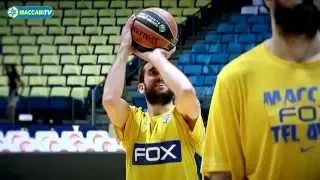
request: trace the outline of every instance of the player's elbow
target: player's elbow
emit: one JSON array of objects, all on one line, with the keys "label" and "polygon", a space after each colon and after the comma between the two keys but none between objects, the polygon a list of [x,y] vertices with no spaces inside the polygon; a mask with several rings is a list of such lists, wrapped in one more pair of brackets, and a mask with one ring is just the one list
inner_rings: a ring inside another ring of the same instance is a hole
[{"label": "player's elbow", "polygon": [[103,106],[105,110],[109,109],[115,105],[116,101],[117,100],[113,97],[109,95],[104,96],[106,95],[104,95],[102,101]]},{"label": "player's elbow", "polygon": [[188,98],[188,97],[192,97],[196,96],[196,92],[195,88],[191,85],[189,86],[182,87],[181,92],[181,97]]}]

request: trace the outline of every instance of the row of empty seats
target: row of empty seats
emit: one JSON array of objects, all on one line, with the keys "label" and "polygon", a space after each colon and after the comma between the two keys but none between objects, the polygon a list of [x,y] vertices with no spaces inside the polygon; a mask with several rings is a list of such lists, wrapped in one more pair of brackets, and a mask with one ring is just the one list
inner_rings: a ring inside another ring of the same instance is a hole
[{"label": "row of empty seats", "polygon": [[3,36],[2,39],[1,43],[4,45],[36,45],[34,44],[41,45],[45,44],[66,45],[71,45],[69,44],[78,45],[85,45],[89,44],[98,45],[103,45],[108,43],[113,44],[118,44],[120,36],[37,36]]},{"label": "row of empty seats", "polygon": [[[41,39],[47,38],[37,43],[42,44],[48,44],[48,42],[50,42],[50,36],[55,35],[112,35],[116,35],[120,34],[121,28],[120,26],[108,26],[102,25],[100,26],[85,26],[87,27],[81,26],[29,26],[31,27],[25,26],[16,26],[12,27],[8,26],[0,26],[0,35],[33,35],[44,36],[48,35],[49,37],[45,37]],[[105,21],[105,23],[110,23],[107,21]]]},{"label": "row of empty seats", "polygon": [[[104,81],[105,77],[103,76],[53,76],[22,76],[21,79],[23,82],[25,86],[66,86],[66,85],[71,87],[74,86],[87,86],[91,87],[96,85]],[[8,80],[6,76],[0,76],[0,86],[7,86],[8,84]]]},{"label": "row of empty seats", "polygon": [[[17,70],[26,86],[17,105],[17,113],[30,113],[42,119],[58,116],[64,120],[69,118],[75,114],[80,114],[83,119],[89,104],[86,98],[92,91],[90,89],[104,80],[104,76],[108,73],[114,60],[119,47],[121,29],[131,14],[136,14],[146,7],[161,7],[167,9],[176,19],[177,23],[181,24],[190,16],[199,16],[199,11],[210,4],[212,0],[138,0],[98,1],[94,0],[88,1],[62,1],[18,1],[0,2],[0,37],[3,54],[0,58],[0,107],[3,111],[6,107],[8,91],[6,74],[2,65],[11,64],[16,64]],[[50,6],[54,9],[53,17],[46,19],[12,19],[7,17],[7,8],[21,5],[45,5]],[[211,81],[215,77],[205,78],[203,83]]]},{"label": "row of empty seats", "polygon": [[[238,43],[242,44],[243,42],[246,46],[245,42],[246,43],[250,44],[260,42],[271,36],[269,33],[230,33],[228,34],[210,34],[202,41],[204,45],[206,45],[209,49],[210,45],[212,47],[226,46],[226,44],[231,43]],[[195,44],[195,46],[198,46],[202,44],[200,44]],[[212,44],[214,43],[220,43],[218,44]]]},{"label": "row of empty seats", "polygon": [[[27,96],[34,97],[66,97],[70,96],[73,97],[86,98],[88,95],[89,89],[90,91],[89,87],[42,87],[25,87],[22,93],[22,96],[29,97]],[[0,97],[7,97],[9,93],[9,87],[3,86],[4,87],[0,87]]]},{"label": "row of empty seats", "polygon": [[[0,64],[12,64],[21,65],[19,64],[28,65],[40,65],[38,64],[47,65],[59,65],[59,64],[63,65],[70,64],[74,65],[81,64],[79,65],[91,64],[112,65],[114,61],[116,56],[114,55],[13,55],[1,56],[0,54]],[[134,56],[130,56],[128,61],[131,61],[133,57]],[[2,72],[1,70],[0,75]]]},{"label": "row of empty seats", "polygon": [[17,72],[21,75],[39,75],[43,74],[50,75],[58,75],[62,74],[67,75],[81,75],[79,74],[86,75],[106,75],[111,67],[111,65],[82,65],[84,66],[78,65],[63,65],[65,66],[57,65],[43,65],[45,66],[37,65],[26,65],[24,66],[17,66]]},{"label": "row of empty seats", "polygon": [[87,131],[85,138],[82,133],[78,131],[63,131],[60,138],[56,131],[37,131],[34,138],[29,136],[29,133],[26,131],[9,131],[4,135],[0,130],[0,152],[108,152],[123,151],[122,147],[115,139],[110,137],[106,131],[93,131],[89,130],[91,131]]},{"label": "row of empty seats", "polygon": [[233,14],[229,16],[228,23],[235,24],[247,23],[250,24],[266,24],[270,25],[271,20],[269,14],[264,14],[254,15],[250,14],[246,15],[240,14]]},{"label": "row of empty seats", "polygon": [[[64,1],[44,1],[43,2],[39,1],[24,2],[18,1],[8,1],[7,7],[23,5],[45,5],[53,7],[55,9],[90,9],[113,8],[124,8],[145,7],[163,7],[167,8],[172,7],[200,7],[208,5],[211,2],[208,0],[126,0],[113,0],[107,1],[109,0],[101,1],[97,0],[93,1]],[[5,3],[3,1],[0,5],[0,7],[5,7]]]},{"label": "row of empty seats", "polygon": [[[180,65],[195,65],[199,64],[200,65],[204,65],[224,64],[228,63],[231,58],[232,58],[233,54],[231,53],[207,52],[200,53],[188,52],[190,53],[181,54],[178,58],[178,64]],[[192,66],[189,68],[186,66],[188,68],[181,68],[184,69],[187,71],[194,69],[193,71],[200,71],[201,73],[201,69],[205,69],[205,66]],[[237,52],[236,55],[237,55],[242,52]],[[240,49],[244,49],[243,47]]]},{"label": "row of empty seats", "polygon": [[241,23],[234,25],[230,23],[221,23],[217,28],[217,32],[220,33],[234,33],[232,32],[241,33],[266,33],[270,31],[271,26],[268,24],[255,24],[251,25],[247,23]]},{"label": "row of empty seats", "polygon": [[74,55],[79,54],[77,55],[94,54],[98,55],[107,54],[115,54],[118,50],[119,46],[115,47],[111,45],[79,45],[75,46],[61,45],[44,45],[36,46],[24,45],[20,46],[16,45],[3,45],[2,50],[3,54],[7,55],[12,54],[30,55],[34,55],[41,54],[39,55],[52,54],[52,55],[59,54],[67,54]]},{"label": "row of empty seats", "polygon": [[[215,31],[209,31],[202,40],[192,45],[190,51],[180,55],[177,61],[178,66],[188,77],[195,87],[198,95],[203,100],[210,99],[214,90],[217,75],[225,65],[243,53],[249,50],[271,36],[270,17],[267,15],[247,15],[233,14],[224,22],[219,23]],[[211,101],[202,101],[202,107],[209,107]]]},{"label": "row of empty seats", "polygon": [[[28,34],[28,26],[30,26],[30,34],[40,35],[51,34],[52,34],[53,29],[57,29],[57,27],[61,26],[70,27],[67,30],[66,34],[70,34],[71,33],[73,29],[80,29],[75,27],[79,26],[83,26],[81,27],[90,26],[115,26],[115,25],[120,26],[126,24],[128,17],[123,18],[71,18],[65,18],[62,20],[53,18],[49,20],[49,19],[45,20],[45,23],[43,23],[43,20],[35,21],[28,21],[25,24],[25,20],[21,19],[8,20],[8,25],[5,20],[1,20],[2,27],[3,26],[8,26],[8,27],[12,26],[12,34],[16,34],[19,33],[18,29],[22,28],[24,31],[21,30],[20,32],[27,32]],[[46,26],[50,26],[47,29]],[[0,28],[4,30],[4,27]],[[37,33],[36,30],[40,30]]]}]

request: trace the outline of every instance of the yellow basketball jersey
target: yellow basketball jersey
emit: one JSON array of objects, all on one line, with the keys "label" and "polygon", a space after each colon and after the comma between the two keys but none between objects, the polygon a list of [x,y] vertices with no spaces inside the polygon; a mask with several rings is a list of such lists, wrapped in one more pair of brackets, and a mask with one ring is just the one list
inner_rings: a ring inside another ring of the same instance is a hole
[{"label": "yellow basketball jersey", "polygon": [[200,178],[200,165],[203,141],[205,133],[203,122],[201,116],[196,120],[196,124],[192,132],[180,113],[176,110],[175,106],[171,106],[170,110],[160,115],[154,116],[151,117],[148,112],[143,112],[141,108],[130,106],[130,112],[124,129],[115,128],[118,139],[120,140],[126,151],[126,174],[127,180],[167,180],[171,179],[178,180],[195,180]]},{"label": "yellow basketball jersey", "polygon": [[305,63],[298,63],[283,60],[271,54],[263,43],[255,48],[236,59],[226,66],[219,75],[212,100],[209,116],[202,165],[202,172],[206,173],[218,171],[232,171],[233,180],[243,180],[247,178],[251,180],[320,180],[320,61]]}]

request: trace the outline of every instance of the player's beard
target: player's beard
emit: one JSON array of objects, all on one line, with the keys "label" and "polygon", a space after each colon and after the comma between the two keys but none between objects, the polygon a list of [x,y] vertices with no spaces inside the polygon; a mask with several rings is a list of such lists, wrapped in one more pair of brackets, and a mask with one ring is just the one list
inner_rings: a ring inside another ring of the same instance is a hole
[{"label": "player's beard", "polygon": [[145,95],[148,102],[152,105],[166,105],[170,103],[173,100],[174,94],[169,88],[168,90],[161,92],[162,91],[158,91],[154,88],[146,86],[146,83],[145,85]]},{"label": "player's beard", "polygon": [[275,0],[276,4],[274,15],[276,24],[280,27],[280,33],[281,33],[285,36],[307,35],[306,36],[307,38],[312,39],[315,37],[320,27],[320,13],[313,1],[308,1],[304,0],[303,3],[299,4],[292,8],[288,8],[283,5],[282,4],[279,0]]}]

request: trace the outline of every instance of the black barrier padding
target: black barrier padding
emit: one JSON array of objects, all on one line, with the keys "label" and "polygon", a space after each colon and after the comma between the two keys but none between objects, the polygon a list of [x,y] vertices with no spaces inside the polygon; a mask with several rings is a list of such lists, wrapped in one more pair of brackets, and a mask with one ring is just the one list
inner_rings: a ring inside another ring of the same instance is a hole
[{"label": "black barrier padding", "polygon": [[3,180],[125,180],[125,153],[16,153],[14,154],[0,154],[0,179]]}]

